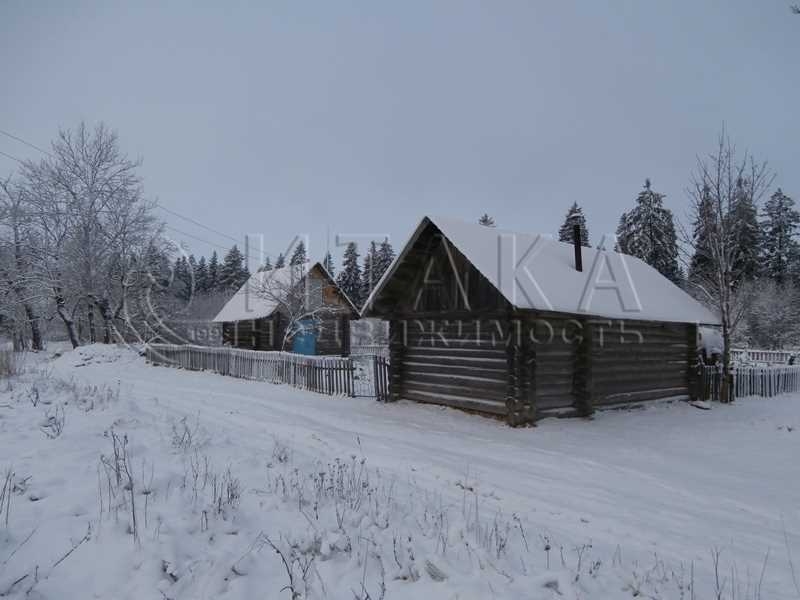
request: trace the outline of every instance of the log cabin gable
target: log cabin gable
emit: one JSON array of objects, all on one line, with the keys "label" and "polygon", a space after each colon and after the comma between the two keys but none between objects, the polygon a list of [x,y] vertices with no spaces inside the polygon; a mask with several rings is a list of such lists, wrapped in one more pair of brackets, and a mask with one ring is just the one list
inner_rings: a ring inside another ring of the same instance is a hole
[{"label": "log cabin gable", "polygon": [[434,225],[430,224],[414,243],[378,297],[374,299],[373,310],[380,315],[442,314],[509,311],[512,307],[498,291],[472,264]]}]

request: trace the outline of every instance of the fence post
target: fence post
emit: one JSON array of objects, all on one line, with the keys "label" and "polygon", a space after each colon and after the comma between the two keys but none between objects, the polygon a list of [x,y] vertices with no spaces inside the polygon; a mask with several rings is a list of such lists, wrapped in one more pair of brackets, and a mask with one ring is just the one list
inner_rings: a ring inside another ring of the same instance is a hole
[{"label": "fence post", "polygon": [[730,403],[734,401],[735,397],[735,385],[736,379],[734,371],[729,374],[728,385],[728,398],[725,400]]},{"label": "fence post", "polygon": [[351,397],[355,397],[355,380],[354,382],[355,374],[355,366],[351,359],[348,358],[347,373],[348,374],[347,381],[347,395]]}]

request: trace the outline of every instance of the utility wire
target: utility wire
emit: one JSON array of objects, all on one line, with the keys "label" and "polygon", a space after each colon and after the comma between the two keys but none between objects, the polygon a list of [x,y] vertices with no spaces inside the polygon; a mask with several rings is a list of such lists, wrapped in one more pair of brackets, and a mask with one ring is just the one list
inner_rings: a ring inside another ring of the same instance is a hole
[{"label": "utility wire", "polygon": [[193,239],[226,251],[230,250],[230,248],[215,243],[196,236],[166,224],[164,224],[164,227],[179,234]]},{"label": "utility wire", "polygon": [[178,217],[196,225],[228,239],[239,244],[242,241],[229,235],[209,227],[189,217],[187,217],[176,212],[163,206],[157,201],[155,201],[156,206],[161,209],[168,213]]},{"label": "utility wire", "polygon": [[[241,244],[242,240],[212,228],[190,217],[181,214],[164,206],[159,201],[154,201],[155,206],[168,213],[225,238],[232,241],[237,244]],[[53,155],[48,151],[35,144],[4,130],[0,129],[0,134],[4,135],[27,146],[52,157]],[[178,229],[165,224],[165,227],[200,242],[226,250],[230,249],[210,241],[182,231]],[[0,155],[5,156],[22,164],[23,161],[13,156],[0,151]],[[262,257],[268,256],[262,249],[256,249]],[[249,243],[247,249],[250,250]]]},{"label": "utility wire", "polygon": [[10,133],[1,129],[0,130],[0,134],[4,135],[36,150],[52,157],[52,155],[49,151],[45,150],[38,146],[24,139]]},{"label": "utility wire", "polygon": [[21,164],[23,164],[22,160],[16,157],[1,151],[0,150],[0,155],[4,156]]}]

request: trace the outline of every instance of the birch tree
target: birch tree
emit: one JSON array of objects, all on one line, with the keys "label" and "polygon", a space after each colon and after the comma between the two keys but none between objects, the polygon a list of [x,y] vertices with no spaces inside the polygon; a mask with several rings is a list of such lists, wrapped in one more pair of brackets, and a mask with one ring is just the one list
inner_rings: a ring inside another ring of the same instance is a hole
[{"label": "birch tree", "polygon": [[75,322],[82,310],[89,342],[98,341],[98,315],[103,328],[103,341],[108,342],[113,338],[114,319],[124,313],[124,302],[133,283],[131,273],[138,271],[137,263],[149,241],[158,230],[158,225],[152,214],[153,204],[145,200],[138,171],[141,161],[129,159],[120,149],[117,135],[103,124],[90,129],[84,122],[74,130],[61,130],[47,157],[38,162],[27,161],[22,170],[27,206],[35,217],[40,238],[35,253],[35,266],[42,288],[48,291],[73,346],[80,344]]},{"label": "birch tree", "polygon": [[23,323],[30,331],[31,349],[37,350],[43,349],[39,307],[39,291],[36,280],[32,276],[32,243],[36,236],[32,216],[27,210],[23,188],[10,178],[0,182],[0,224],[3,228],[0,239],[0,286],[6,299],[7,315],[15,321],[17,313],[22,315]]},{"label": "birch tree", "polygon": [[690,283],[699,297],[717,312],[721,321],[723,342],[723,399],[728,397],[727,385],[729,380],[731,339],[752,302],[752,286],[742,284],[746,273],[736,267],[742,260],[742,228],[730,217],[734,208],[744,198],[756,207],[771,184],[773,177],[766,162],[759,162],[747,151],[739,155],[724,130],[720,135],[714,152],[706,157],[698,157],[688,192],[691,203],[691,213],[695,221],[703,220],[703,243],[698,243],[696,236],[684,234],[684,240],[705,266],[695,271]]},{"label": "birch tree", "polygon": [[260,283],[245,293],[251,293],[275,305],[276,309],[282,316],[282,320],[286,325],[281,343],[281,349],[285,350],[288,343],[294,335],[308,331],[322,332],[324,316],[334,314],[342,309],[339,305],[330,301],[324,289],[330,283],[322,278],[310,276],[307,265],[291,265],[282,269],[264,272]]}]

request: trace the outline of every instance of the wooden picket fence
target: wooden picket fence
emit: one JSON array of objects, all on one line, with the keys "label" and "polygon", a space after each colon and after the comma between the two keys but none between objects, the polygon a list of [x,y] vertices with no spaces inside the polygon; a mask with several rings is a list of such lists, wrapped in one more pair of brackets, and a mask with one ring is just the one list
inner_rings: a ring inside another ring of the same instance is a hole
[{"label": "wooden picket fence", "polygon": [[350,355],[368,355],[389,356],[389,348],[388,344],[353,344],[350,349]]},{"label": "wooden picket fence", "polygon": [[146,359],[149,363],[198,371],[209,371],[222,375],[289,385],[302,389],[330,395],[354,396],[353,363],[348,357],[328,356],[308,356],[285,352],[245,350],[227,347],[213,347],[186,345],[150,344],[145,349]]},{"label": "wooden picket fence", "polygon": [[390,400],[389,385],[389,360],[387,356],[380,354],[373,355],[373,369],[374,395],[378,401],[387,402]]},{"label": "wooden picket fence", "polygon": [[750,349],[732,348],[730,352],[732,361],[742,363],[758,363],[788,365],[795,352],[783,350],[772,350]]},{"label": "wooden picket fence", "polygon": [[735,399],[749,396],[772,397],[780,394],[800,392],[800,365],[778,365],[764,366],[736,365],[732,370],[729,388],[729,398],[723,399],[721,395],[723,373],[720,366],[701,366],[700,389],[699,397],[703,400],[730,401]]}]

